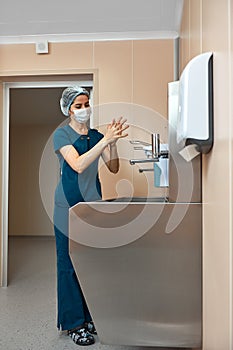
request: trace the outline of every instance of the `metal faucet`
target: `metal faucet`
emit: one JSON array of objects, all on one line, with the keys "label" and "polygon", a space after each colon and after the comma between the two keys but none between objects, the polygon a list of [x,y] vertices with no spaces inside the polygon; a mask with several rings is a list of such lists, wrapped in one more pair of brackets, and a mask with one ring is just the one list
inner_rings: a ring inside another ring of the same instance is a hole
[{"label": "metal faucet", "polygon": [[160,154],[160,135],[157,133],[152,133],[151,136],[152,153],[152,157],[155,159],[158,159]]},{"label": "metal faucet", "polygon": [[146,159],[133,159],[129,160],[130,164],[133,165],[137,163],[152,163],[160,161],[158,160],[160,159],[148,158]]},{"label": "metal faucet", "polygon": [[[168,151],[160,151],[160,135],[157,133],[152,133],[151,135],[151,139],[152,153],[151,151],[152,158],[140,159],[133,159],[129,160],[130,164],[133,165],[137,163],[151,163],[158,162],[160,157],[164,158],[168,158]],[[140,144],[148,146],[151,144],[141,141],[136,140],[134,141],[130,141],[130,143],[135,144]],[[154,170],[152,169],[147,169],[150,170]]]}]

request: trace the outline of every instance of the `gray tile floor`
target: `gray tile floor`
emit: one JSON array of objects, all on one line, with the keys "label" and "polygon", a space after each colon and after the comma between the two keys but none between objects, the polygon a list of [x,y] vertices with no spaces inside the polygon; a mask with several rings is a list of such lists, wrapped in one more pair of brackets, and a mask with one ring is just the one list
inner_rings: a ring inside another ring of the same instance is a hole
[{"label": "gray tile floor", "polygon": [[[0,350],[64,350],[81,349],[68,336],[63,333],[57,331],[56,326],[56,267],[55,242],[53,238],[47,237],[9,237],[9,284],[7,288],[0,288]],[[96,336],[96,343],[91,346],[85,347],[85,349],[98,350],[147,350],[147,348],[101,345]],[[158,350],[160,348],[148,348]]]}]

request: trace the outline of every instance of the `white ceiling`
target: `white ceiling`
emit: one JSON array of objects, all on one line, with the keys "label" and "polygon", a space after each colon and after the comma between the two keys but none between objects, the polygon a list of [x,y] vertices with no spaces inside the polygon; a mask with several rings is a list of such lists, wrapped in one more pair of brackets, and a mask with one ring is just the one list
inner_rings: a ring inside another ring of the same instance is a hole
[{"label": "white ceiling", "polygon": [[60,1],[50,0],[12,0],[2,1],[0,15],[0,43],[12,43],[33,42],[45,39],[52,42],[59,41],[94,40],[119,39],[156,38],[173,38],[179,36],[179,31],[183,5],[183,0],[119,0],[115,1],[109,0],[91,0],[87,1],[73,0]]}]

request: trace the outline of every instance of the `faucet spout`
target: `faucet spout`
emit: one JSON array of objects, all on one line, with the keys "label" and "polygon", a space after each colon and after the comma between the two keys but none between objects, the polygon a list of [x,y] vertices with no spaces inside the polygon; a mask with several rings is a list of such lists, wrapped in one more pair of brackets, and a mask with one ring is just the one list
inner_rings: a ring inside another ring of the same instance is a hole
[{"label": "faucet spout", "polygon": [[133,159],[129,160],[130,164],[133,165],[137,163],[151,163],[158,162],[159,160],[158,156],[157,158],[140,159]]},{"label": "faucet spout", "polygon": [[[151,135],[151,144],[137,140],[131,140],[130,143],[136,145],[140,144],[143,145],[150,146],[151,150],[147,151],[144,146],[144,148],[145,152],[148,158],[144,159],[133,159],[129,160],[129,164],[133,165],[137,163],[152,163],[159,162],[161,157],[162,158],[168,158],[168,150],[160,150],[160,136],[158,133],[154,133],[152,134]],[[143,149],[143,147],[134,147],[134,149]]]}]

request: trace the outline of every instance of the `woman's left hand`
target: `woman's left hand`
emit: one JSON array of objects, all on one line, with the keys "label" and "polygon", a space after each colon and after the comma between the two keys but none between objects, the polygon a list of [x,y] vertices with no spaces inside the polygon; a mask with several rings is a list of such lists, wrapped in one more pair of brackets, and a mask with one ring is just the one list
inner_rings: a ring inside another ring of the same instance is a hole
[{"label": "woman's left hand", "polygon": [[116,121],[115,117],[107,127],[108,129],[117,128],[118,132],[118,138],[117,138],[110,144],[112,145],[116,144],[117,140],[120,138],[122,138],[127,136],[129,135],[122,132],[127,129],[130,126],[125,124],[127,120],[128,119],[122,117],[122,116],[117,119]]}]

